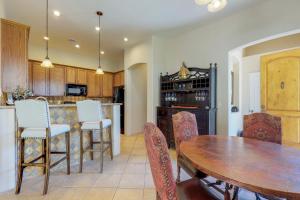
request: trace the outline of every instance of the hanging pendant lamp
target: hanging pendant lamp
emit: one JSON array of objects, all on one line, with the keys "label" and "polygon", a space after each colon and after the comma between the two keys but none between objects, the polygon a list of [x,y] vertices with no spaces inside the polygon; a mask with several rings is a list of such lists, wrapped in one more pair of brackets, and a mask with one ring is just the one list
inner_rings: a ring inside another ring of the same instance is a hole
[{"label": "hanging pendant lamp", "polygon": [[100,19],[103,14],[101,11],[99,11],[95,14],[97,14],[99,18],[99,32],[98,30],[99,34],[98,49],[99,50],[98,55],[99,56],[98,59],[99,57],[98,63],[99,61],[98,66],[98,67],[96,71],[96,74],[103,75],[104,73],[104,72],[101,66],[101,30],[102,32],[101,27],[101,22],[100,24],[101,20]]},{"label": "hanging pendant lamp", "polygon": [[49,15],[48,17],[49,13],[49,5],[48,0],[46,0],[46,36],[44,38],[46,42],[46,56],[41,65],[41,67],[48,68],[52,68],[54,67],[50,59],[49,60],[48,51],[48,47],[49,37],[48,30],[49,26],[48,23],[49,19],[48,21]]}]

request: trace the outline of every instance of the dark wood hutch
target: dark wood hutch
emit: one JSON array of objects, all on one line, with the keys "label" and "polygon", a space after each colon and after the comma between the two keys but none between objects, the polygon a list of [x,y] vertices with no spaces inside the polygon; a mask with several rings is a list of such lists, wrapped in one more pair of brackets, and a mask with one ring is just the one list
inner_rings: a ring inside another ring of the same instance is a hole
[{"label": "dark wood hutch", "polygon": [[171,75],[160,75],[160,105],[157,109],[157,125],[165,135],[169,148],[174,148],[175,146],[174,136],[173,132],[172,115],[182,111],[187,111],[195,114],[197,121],[199,135],[216,135],[216,98],[217,64],[210,64],[210,69],[192,68],[188,68],[190,72],[189,76],[185,79],[180,79],[179,72]]}]

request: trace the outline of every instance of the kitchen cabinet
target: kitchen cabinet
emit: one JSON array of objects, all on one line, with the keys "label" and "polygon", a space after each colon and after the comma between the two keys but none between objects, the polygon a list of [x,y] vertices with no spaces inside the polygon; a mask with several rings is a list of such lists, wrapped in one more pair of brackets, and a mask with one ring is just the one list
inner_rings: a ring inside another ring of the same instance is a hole
[{"label": "kitchen cabinet", "polygon": [[9,92],[13,90],[19,86],[26,88],[28,87],[28,43],[30,27],[28,26],[7,20],[1,18],[1,42],[0,40],[1,48],[1,83],[2,91]]},{"label": "kitchen cabinet", "polygon": [[103,76],[103,81],[102,96],[105,97],[112,97],[113,95],[113,74],[111,73],[105,73]]},{"label": "kitchen cabinet", "polygon": [[77,78],[76,82],[77,84],[86,85],[87,83],[87,71],[89,70],[81,69],[77,69]]},{"label": "kitchen cabinet", "polygon": [[48,73],[49,73],[48,69],[46,68],[41,67],[40,62],[33,62],[31,63],[32,71],[32,90],[34,95],[37,96],[48,96],[48,87],[49,77]]},{"label": "kitchen cabinet", "polygon": [[76,77],[77,69],[72,67],[66,67],[66,83],[72,84],[76,84]]},{"label": "kitchen cabinet", "polygon": [[118,72],[114,74],[114,87],[124,86],[124,71],[120,71],[122,72]]},{"label": "kitchen cabinet", "polygon": [[55,65],[55,67],[50,69],[49,70],[49,95],[52,96],[64,96],[65,92],[65,67],[60,65]]}]

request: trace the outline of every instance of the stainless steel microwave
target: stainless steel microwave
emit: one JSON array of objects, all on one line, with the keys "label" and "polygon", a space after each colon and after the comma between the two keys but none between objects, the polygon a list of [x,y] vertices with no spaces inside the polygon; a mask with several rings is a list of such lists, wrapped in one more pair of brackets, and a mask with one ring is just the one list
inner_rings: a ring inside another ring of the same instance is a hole
[{"label": "stainless steel microwave", "polygon": [[66,87],[66,96],[87,96],[87,85],[70,84],[67,84]]}]

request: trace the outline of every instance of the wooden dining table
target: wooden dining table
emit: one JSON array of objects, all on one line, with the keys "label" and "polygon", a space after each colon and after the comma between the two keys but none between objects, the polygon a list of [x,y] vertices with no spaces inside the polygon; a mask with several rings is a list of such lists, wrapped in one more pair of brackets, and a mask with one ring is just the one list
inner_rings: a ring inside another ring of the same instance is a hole
[{"label": "wooden dining table", "polygon": [[[180,154],[186,159],[196,168],[204,173],[217,179],[223,181],[229,185],[235,186],[246,189],[250,191],[262,194],[285,198],[292,200],[300,199],[300,150],[273,143],[239,137],[219,136],[197,136],[188,141],[182,142],[180,146]],[[229,189],[226,187],[225,200],[230,200]]]}]

